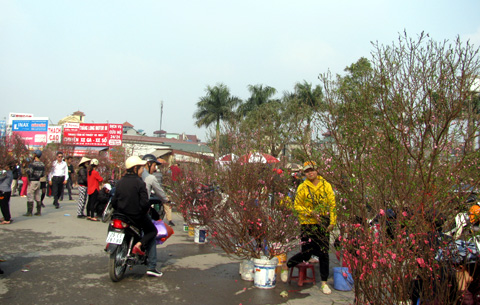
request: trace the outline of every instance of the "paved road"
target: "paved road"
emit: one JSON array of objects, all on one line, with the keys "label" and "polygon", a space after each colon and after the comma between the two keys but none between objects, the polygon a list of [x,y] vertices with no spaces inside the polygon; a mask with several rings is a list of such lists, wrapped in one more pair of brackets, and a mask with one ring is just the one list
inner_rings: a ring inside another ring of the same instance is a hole
[{"label": "paved road", "polygon": [[[108,257],[104,252],[107,224],[76,218],[76,201],[62,201],[60,209],[54,209],[51,198],[45,198],[46,207],[41,217],[24,217],[26,206],[26,198],[13,197],[11,201],[11,210],[14,221],[11,225],[0,225],[0,258],[7,260],[0,265],[5,272],[0,278],[0,304],[300,304],[352,304],[354,293],[335,291],[328,297],[320,292],[319,285],[306,284],[302,287],[278,281],[275,288],[266,290],[254,288],[252,282],[243,281],[238,274],[239,260],[228,258],[222,251],[207,244],[195,244],[192,237],[182,230],[182,217],[175,213],[174,218],[176,232],[164,245],[158,246],[158,264],[164,275],[160,279],[145,276],[146,266],[137,266],[127,272],[125,279],[118,283],[114,283],[109,279],[107,265]],[[283,299],[280,295],[281,291],[288,291],[288,297]],[[333,279],[329,278],[329,282],[333,287]],[[335,263],[331,254],[333,268]]]}]

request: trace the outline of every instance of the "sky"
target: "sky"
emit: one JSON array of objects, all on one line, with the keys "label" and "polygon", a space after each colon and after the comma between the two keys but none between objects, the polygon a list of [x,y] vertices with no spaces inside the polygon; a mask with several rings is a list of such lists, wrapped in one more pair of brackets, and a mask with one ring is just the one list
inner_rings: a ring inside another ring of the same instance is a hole
[{"label": "sky", "polygon": [[390,46],[405,30],[410,37],[415,38],[423,31],[436,41],[454,41],[458,37],[480,48],[480,0],[411,0],[397,1],[375,0],[301,0],[295,1],[273,0],[253,1],[197,0],[183,1],[141,0],[135,1],[105,0],[0,0],[0,119],[7,117],[10,112],[32,113],[37,117],[48,117],[53,124],[78,110],[86,113],[85,122],[106,123],[131,123],[135,129],[142,129],[149,135],[160,128],[160,104],[163,100],[162,129],[170,133],[195,134],[204,141],[209,133],[206,128],[196,128],[193,116],[198,101],[205,93],[206,87],[222,83],[228,86],[232,95],[245,99],[249,98],[248,85],[260,84],[276,88],[278,98],[286,91],[293,91],[295,83],[306,81],[317,86],[319,74],[329,71],[335,74],[343,74],[344,68],[364,57],[371,59],[372,42]]}]

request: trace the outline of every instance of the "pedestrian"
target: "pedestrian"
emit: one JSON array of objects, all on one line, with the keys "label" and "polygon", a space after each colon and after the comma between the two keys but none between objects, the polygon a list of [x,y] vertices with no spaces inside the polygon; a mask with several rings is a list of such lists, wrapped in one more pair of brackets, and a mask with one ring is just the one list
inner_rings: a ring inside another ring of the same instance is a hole
[{"label": "pedestrian", "polygon": [[20,177],[20,166],[19,166],[17,161],[13,161],[10,167],[12,172],[13,178],[11,188],[11,196],[16,196],[16,194],[18,187],[18,180]]},{"label": "pedestrian", "polygon": [[49,184],[52,188],[52,194],[54,198],[53,204],[57,210],[60,206],[58,202],[61,195],[61,192],[68,179],[68,170],[67,163],[63,159],[63,152],[58,151],[56,155],[56,159],[53,163],[53,165],[48,177]]},{"label": "pedestrian", "polygon": [[40,178],[40,187],[42,192],[41,197],[41,207],[44,208],[45,208],[43,201],[46,195],[47,191],[47,176],[44,174],[45,175]]},{"label": "pedestrian", "polygon": [[294,203],[294,208],[298,216],[301,227],[301,252],[295,255],[288,260],[287,265],[290,269],[298,264],[309,260],[313,254],[319,258],[319,267],[322,284],[321,289],[324,294],[330,294],[331,290],[327,284],[327,280],[329,275],[329,234],[333,229],[336,223],[336,213],[335,196],[331,185],[322,177],[318,173],[315,163],[311,162],[307,162],[304,166],[303,171],[307,179],[298,187]]},{"label": "pedestrian", "polygon": [[95,210],[97,217],[102,217],[103,211],[104,211],[106,206],[110,200],[113,194],[111,192],[112,188],[111,184],[107,183],[105,183],[98,193],[96,204],[96,210]]},{"label": "pedestrian", "polygon": [[180,168],[178,163],[175,164],[174,164],[170,167],[171,173],[171,175],[173,183],[175,183],[181,178],[182,174],[182,172]]},{"label": "pedestrian", "polygon": [[[72,159],[74,159],[70,156],[66,158],[66,160],[68,171],[68,179],[66,184],[65,185],[68,191],[69,199],[70,201],[73,200],[72,195],[73,180],[74,172],[74,168],[72,164]],[[64,195],[64,188],[62,188],[61,201],[63,201]]]},{"label": "pedestrian", "polygon": [[99,164],[99,161],[96,159],[92,159],[90,163],[90,168],[88,172],[88,176],[87,178],[88,182],[87,191],[88,195],[87,210],[87,219],[93,221],[99,221],[95,216],[96,207],[98,194],[100,190],[99,183],[103,181],[103,179],[100,175],[95,169]]},{"label": "pedestrian", "polygon": [[19,176],[22,182],[22,188],[21,186],[20,196],[23,197],[28,197],[26,196],[27,194],[28,180],[27,169],[28,168],[30,159],[28,158],[27,158],[22,161],[22,162],[20,170],[21,174],[21,177]]},{"label": "pedestrian", "polygon": [[82,157],[78,166],[79,166],[77,173],[77,180],[79,195],[77,205],[77,218],[85,218],[86,216],[84,213],[85,206],[87,202],[87,196],[88,176],[88,172],[87,168],[90,164],[91,159],[84,157]]},{"label": "pedestrian", "polygon": [[3,168],[0,173],[0,209],[2,213],[3,219],[0,223],[3,224],[9,224],[12,222],[9,205],[10,199],[12,192],[12,188],[13,176],[12,169],[16,167],[16,163],[12,162]]},{"label": "pedestrian", "polygon": [[27,201],[27,213],[22,216],[32,216],[34,201],[36,202],[36,211],[35,216],[41,216],[41,208],[42,210],[41,201],[41,184],[40,180],[45,174],[45,167],[44,163],[40,159],[43,153],[39,150],[34,150],[34,160],[29,166],[26,170],[28,176]]}]

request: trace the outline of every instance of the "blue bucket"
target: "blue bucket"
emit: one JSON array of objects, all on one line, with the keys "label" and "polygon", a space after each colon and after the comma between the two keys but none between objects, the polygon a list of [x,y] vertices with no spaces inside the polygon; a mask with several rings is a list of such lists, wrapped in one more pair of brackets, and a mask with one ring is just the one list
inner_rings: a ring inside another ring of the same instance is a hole
[{"label": "blue bucket", "polygon": [[334,289],[342,291],[351,291],[354,283],[352,275],[349,272],[347,267],[334,267],[333,270],[334,285]]}]

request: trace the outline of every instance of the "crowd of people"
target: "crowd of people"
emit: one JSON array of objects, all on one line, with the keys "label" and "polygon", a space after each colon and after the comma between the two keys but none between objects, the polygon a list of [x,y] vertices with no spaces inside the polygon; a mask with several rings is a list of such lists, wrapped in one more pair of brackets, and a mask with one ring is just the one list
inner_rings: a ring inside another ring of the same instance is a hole
[{"label": "crowd of people", "polygon": [[[10,224],[12,220],[9,209],[9,199],[18,189],[18,179],[25,177],[20,196],[27,196],[27,211],[24,216],[41,216],[43,201],[49,188],[56,209],[60,208],[59,201],[63,200],[65,187],[71,201],[73,184],[78,185],[77,218],[97,221],[111,197],[113,207],[131,216],[144,231],[144,237],[133,250],[142,255],[148,253],[147,275],[158,277],[163,275],[156,267],[156,244],[152,241],[156,234],[156,228],[152,223],[148,211],[151,205],[149,199],[160,200],[164,205],[168,224],[172,226],[170,199],[162,187],[162,173],[158,170],[161,164],[154,155],[148,154],[141,159],[135,156],[127,159],[126,164],[127,172],[117,184],[118,190],[105,180],[97,170],[99,163],[98,159],[80,158],[76,172],[70,156],[65,159],[63,153],[59,151],[50,171],[46,172],[45,165],[41,160],[42,152],[38,150],[33,152],[33,162],[20,166],[16,163],[12,163],[0,173],[0,205],[3,216],[1,224]],[[308,261],[313,255],[319,257],[319,266],[322,284],[321,289],[326,294],[332,293],[326,282],[329,275],[329,264],[328,251],[329,235],[336,223],[336,215],[335,196],[331,185],[319,174],[315,164],[310,162],[303,167],[304,181],[296,174],[292,175],[293,182],[297,191],[293,206],[299,216],[302,234],[301,238],[302,242],[301,251],[288,260],[287,266],[291,268],[304,261]],[[174,184],[182,173],[177,163],[169,169]],[[36,203],[36,213],[32,212]],[[322,210],[322,215],[314,215]]]},{"label": "crowd of people", "polygon": [[[0,206],[3,217],[0,224],[11,224],[13,220],[10,213],[9,201],[11,197],[17,195],[26,198],[27,212],[22,216],[41,216],[45,197],[53,197],[53,205],[56,209],[60,208],[60,202],[64,200],[64,194],[68,193],[69,200],[73,201],[72,190],[75,185],[78,189],[77,218],[97,221],[111,197],[114,181],[103,179],[97,169],[99,163],[98,159],[81,158],[76,170],[72,162],[73,158],[69,156],[65,158],[62,151],[56,152],[56,160],[52,162],[51,170],[47,172],[45,164],[41,161],[42,151],[36,149],[31,155],[20,162],[14,161],[9,163],[2,171],[0,177]],[[164,202],[167,221],[170,226],[174,226],[172,219],[171,208],[162,186],[162,174],[159,168],[161,164],[155,162],[156,167],[150,166],[150,170],[159,184],[156,189],[160,188],[163,195],[160,200]],[[176,163],[169,170],[175,180],[181,171]],[[152,158],[153,155],[146,155]]]}]

